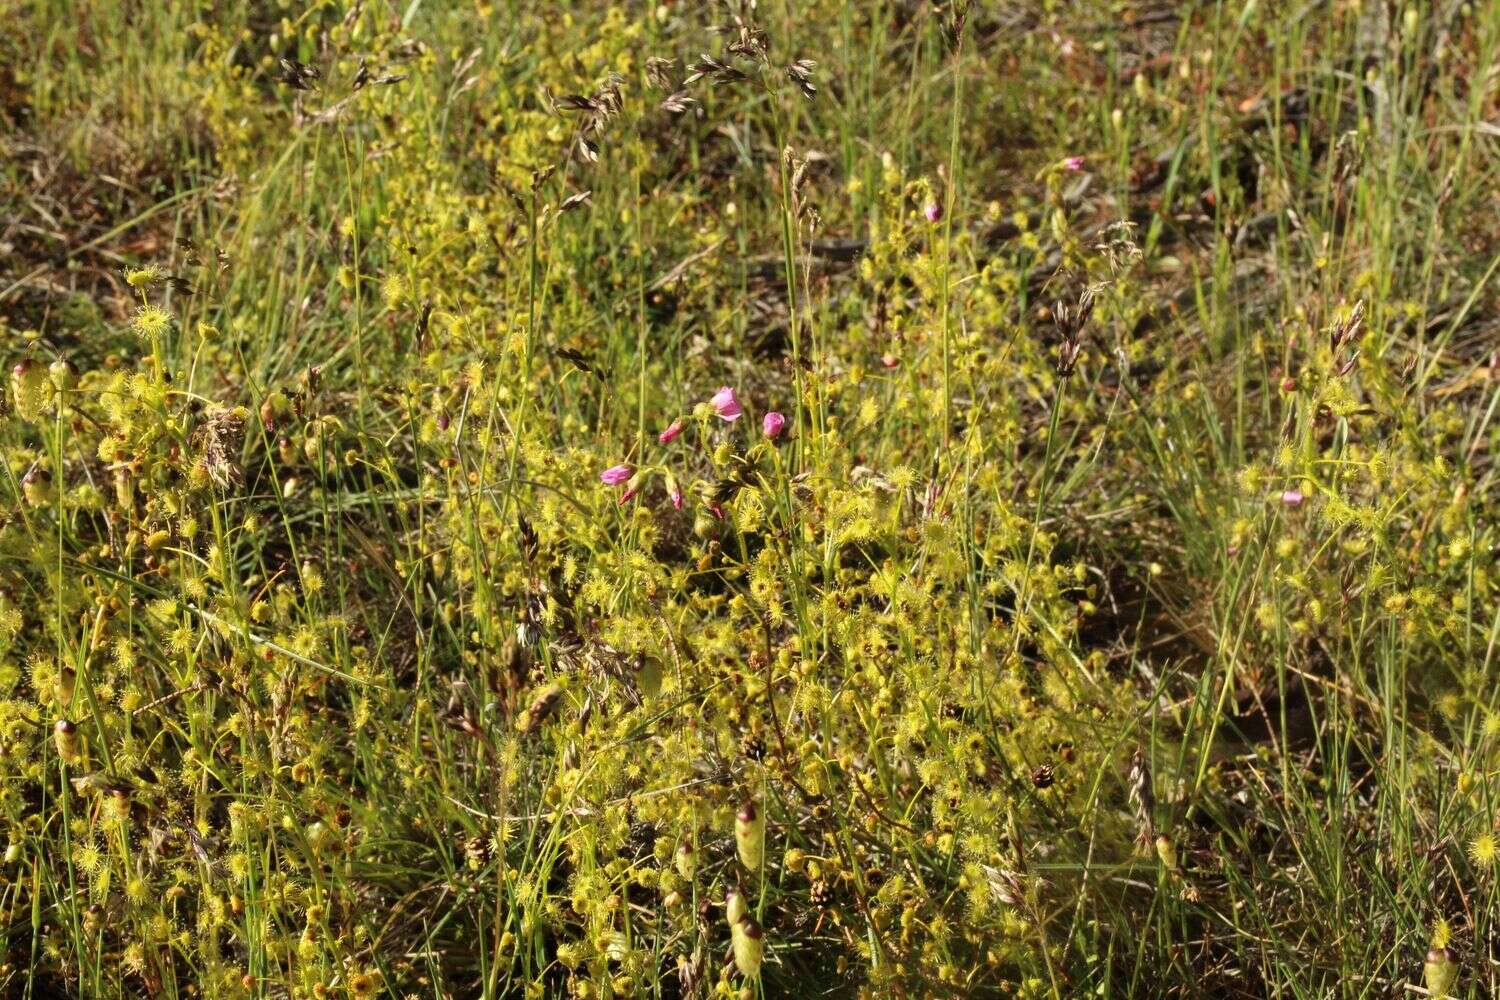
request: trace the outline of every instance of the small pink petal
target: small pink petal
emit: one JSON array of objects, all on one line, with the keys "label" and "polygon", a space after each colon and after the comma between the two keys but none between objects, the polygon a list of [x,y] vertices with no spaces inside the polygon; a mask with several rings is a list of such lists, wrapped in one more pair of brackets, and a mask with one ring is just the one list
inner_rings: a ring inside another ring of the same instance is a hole
[{"label": "small pink petal", "polygon": [[724,512],[721,506],[717,505],[709,505],[709,510],[715,518],[721,521],[724,520]]},{"label": "small pink petal", "polygon": [[900,364],[900,360],[897,356],[890,354],[885,354],[880,359],[883,366],[888,369],[896,368]]},{"label": "small pink petal", "polygon": [[669,443],[680,435],[684,428],[683,424],[681,420],[675,421],[659,434],[658,438],[660,443],[665,444]]},{"label": "small pink petal", "polygon": [[633,474],[633,468],[627,464],[619,464],[600,472],[600,481],[607,485],[617,485],[629,479]]},{"label": "small pink petal", "polygon": [[935,200],[930,200],[924,207],[923,212],[924,216],[929,223],[935,224],[941,221],[943,214],[943,209],[941,204]]},{"label": "small pink petal", "polygon": [[1065,158],[1062,162],[1063,168],[1071,172],[1077,172],[1083,169],[1085,162],[1085,158],[1080,155],[1076,155]]},{"label": "small pink petal", "polygon": [[673,487],[669,492],[669,498],[675,510],[682,510],[684,495],[680,488]]},{"label": "small pink petal", "polygon": [[1299,491],[1290,489],[1285,491],[1281,494],[1281,501],[1285,506],[1292,507],[1298,507],[1304,502],[1305,498],[1304,494]]},{"label": "small pink petal", "polygon": [[620,495],[618,502],[619,505],[623,505],[637,495],[637,490],[632,488],[628,488]]},{"label": "small pink petal", "polygon": [[722,386],[711,399],[711,403],[719,417],[727,422],[736,421],[743,413],[743,408],[737,399],[733,388],[728,386]]},{"label": "small pink petal", "polygon": [[770,411],[763,418],[762,426],[765,437],[774,440],[781,436],[785,428],[786,418],[780,412]]}]

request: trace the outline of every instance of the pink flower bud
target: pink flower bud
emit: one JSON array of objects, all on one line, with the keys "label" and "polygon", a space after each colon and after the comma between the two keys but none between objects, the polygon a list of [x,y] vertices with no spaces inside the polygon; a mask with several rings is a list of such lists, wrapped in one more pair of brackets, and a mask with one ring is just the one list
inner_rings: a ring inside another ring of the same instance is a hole
[{"label": "pink flower bud", "polygon": [[628,488],[620,495],[618,502],[619,505],[623,505],[636,496],[637,490],[633,488]]},{"label": "pink flower bud", "polygon": [[1076,155],[1065,158],[1061,163],[1064,169],[1070,172],[1077,172],[1083,169],[1085,162],[1085,158],[1080,155]]},{"label": "pink flower bud", "polygon": [[627,464],[619,464],[601,472],[600,479],[604,484],[612,486],[622,483],[629,479],[633,473],[633,468]]},{"label": "pink flower bud", "polygon": [[786,423],[786,418],[780,413],[773,410],[764,415],[762,425],[765,436],[770,439],[774,440],[780,437],[784,430]]},{"label": "pink flower bud", "polygon": [[880,359],[882,366],[888,369],[893,369],[899,366],[901,360],[893,354],[885,354]]},{"label": "pink flower bud", "polygon": [[929,223],[935,224],[941,221],[943,214],[943,209],[941,204],[936,200],[929,200],[923,208],[923,215]]},{"label": "pink flower bud", "polygon": [[681,420],[676,420],[658,435],[658,439],[661,444],[665,444],[669,443],[680,435],[684,428]]},{"label": "pink flower bud", "polygon": [[681,511],[683,505],[684,496],[681,489],[674,484],[669,491],[669,497],[674,509]]},{"label": "pink flower bud", "polygon": [[1295,508],[1299,506],[1303,503],[1305,498],[1302,492],[1290,489],[1285,491],[1281,495],[1281,502],[1286,506]]},{"label": "pink flower bud", "polygon": [[728,386],[722,386],[711,399],[711,403],[719,417],[727,422],[732,422],[738,419],[743,413],[743,409],[735,395],[734,389]]}]

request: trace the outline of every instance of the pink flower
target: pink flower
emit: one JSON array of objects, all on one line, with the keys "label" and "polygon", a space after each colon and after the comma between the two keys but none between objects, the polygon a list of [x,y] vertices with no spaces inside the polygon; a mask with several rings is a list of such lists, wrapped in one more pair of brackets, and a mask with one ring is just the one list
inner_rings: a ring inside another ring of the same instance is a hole
[{"label": "pink flower", "polygon": [[1085,158],[1080,155],[1076,155],[1065,158],[1061,163],[1064,169],[1070,172],[1077,172],[1083,169],[1085,162]]},{"label": "pink flower", "polygon": [[1292,507],[1299,507],[1305,500],[1304,494],[1296,490],[1288,489],[1281,494],[1281,501],[1285,506]]},{"label": "pink flower", "polygon": [[658,435],[658,439],[661,444],[665,444],[669,443],[681,434],[684,428],[681,420],[676,420]]},{"label": "pink flower", "polygon": [[896,356],[892,354],[883,354],[880,360],[884,368],[891,369],[896,368],[900,363],[900,359]]},{"label": "pink flower", "polygon": [[723,385],[710,400],[718,416],[726,422],[732,422],[738,419],[743,413],[743,409],[736,397],[733,388]]},{"label": "pink flower", "polygon": [[636,496],[637,490],[628,487],[620,496],[618,502],[619,505],[623,505]]},{"label": "pink flower", "polygon": [[677,485],[673,484],[669,491],[669,498],[675,510],[682,510],[684,496],[682,491]]},{"label": "pink flower", "polygon": [[765,436],[773,441],[782,435],[786,424],[786,418],[780,413],[773,410],[764,414],[762,425]]},{"label": "pink flower", "polygon": [[633,468],[627,464],[619,464],[601,472],[600,479],[604,484],[612,486],[625,482],[633,475]]},{"label": "pink flower", "polygon": [[935,224],[942,220],[943,214],[943,209],[941,204],[936,200],[932,200],[927,202],[923,209],[924,216],[929,223]]}]

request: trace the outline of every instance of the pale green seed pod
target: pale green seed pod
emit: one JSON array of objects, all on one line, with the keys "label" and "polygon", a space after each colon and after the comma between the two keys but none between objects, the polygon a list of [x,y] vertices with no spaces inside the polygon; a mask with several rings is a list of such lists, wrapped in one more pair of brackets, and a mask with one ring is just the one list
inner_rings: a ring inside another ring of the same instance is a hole
[{"label": "pale green seed pod", "polygon": [[13,367],[11,375],[11,402],[16,414],[28,423],[38,420],[50,399],[53,389],[49,376],[43,367],[30,359],[24,359]]},{"label": "pale green seed pod", "polygon": [[76,673],[73,668],[64,666],[58,673],[55,683],[55,694],[59,703],[63,708],[67,708],[71,703],[75,687]]},{"label": "pale green seed pod", "polygon": [[1424,980],[1430,995],[1437,998],[1446,998],[1452,996],[1451,990],[1456,981],[1458,969],[1454,951],[1449,947],[1429,949],[1424,966]]},{"label": "pale green seed pod", "polygon": [[50,472],[40,467],[33,467],[22,479],[22,493],[29,506],[40,507],[51,505],[55,498],[54,480]]},{"label": "pale green seed pod", "polygon": [[77,382],[77,374],[72,364],[65,359],[60,358],[51,363],[48,370],[50,380],[55,389],[60,392],[66,392],[72,390]]},{"label": "pale green seed pod", "polygon": [[1155,843],[1156,852],[1164,870],[1171,872],[1176,871],[1178,867],[1178,859],[1176,847],[1171,838],[1164,834],[1156,836]]},{"label": "pale green seed pod", "polygon": [[290,400],[279,390],[272,390],[261,403],[259,414],[264,428],[269,432],[275,430],[281,420],[291,409]]},{"label": "pale green seed pod", "polygon": [[684,841],[677,850],[675,857],[675,865],[678,875],[685,881],[692,882],[696,869],[696,855],[691,843]]},{"label": "pale green seed pod", "polygon": [[726,896],[726,919],[732,931],[738,923],[740,918],[748,914],[748,905],[744,892],[737,887],[729,890]]},{"label": "pale green seed pod", "polygon": [[735,837],[738,855],[745,867],[753,872],[758,871],[764,859],[764,846],[765,824],[764,818],[754,801],[746,801],[737,814],[735,825]]},{"label": "pale green seed pod", "polygon": [[762,928],[748,913],[733,925],[732,936],[732,944],[735,965],[742,975],[752,979],[758,976],[764,954],[764,936]]},{"label": "pale green seed pod", "polygon": [[78,765],[81,761],[80,741],[75,723],[65,719],[59,719],[54,727],[54,742],[59,755],[66,764],[73,765]]}]

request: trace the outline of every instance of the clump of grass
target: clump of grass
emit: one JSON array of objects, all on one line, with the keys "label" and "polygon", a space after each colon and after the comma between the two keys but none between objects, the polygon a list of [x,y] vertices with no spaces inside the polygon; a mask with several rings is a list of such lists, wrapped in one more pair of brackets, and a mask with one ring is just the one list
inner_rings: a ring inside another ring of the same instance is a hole
[{"label": "clump of grass", "polygon": [[733,3],[707,8],[329,5],[135,13],[102,3],[28,6],[0,48],[1,246],[20,263],[0,278],[7,364],[0,529],[0,989],[21,997],[929,996],[1318,996],[1495,993],[1495,491],[1493,110],[1499,14],[1485,6],[1142,9]]}]

